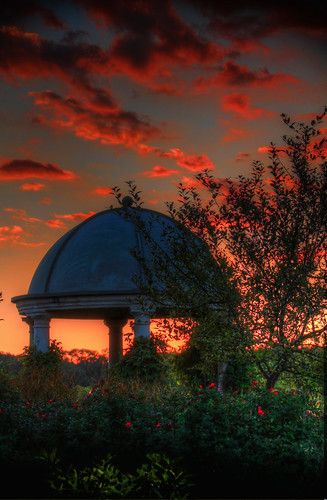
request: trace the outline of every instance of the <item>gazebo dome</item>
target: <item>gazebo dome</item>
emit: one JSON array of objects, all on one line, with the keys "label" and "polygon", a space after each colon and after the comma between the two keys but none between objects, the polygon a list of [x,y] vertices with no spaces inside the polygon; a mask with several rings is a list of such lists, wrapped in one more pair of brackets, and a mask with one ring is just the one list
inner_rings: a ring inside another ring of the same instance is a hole
[{"label": "gazebo dome", "polygon": [[167,226],[178,239],[181,230],[171,218],[159,212],[132,206],[132,198],[125,197],[121,208],[102,211],[85,220],[62,236],[49,250],[40,262],[33,277],[27,294],[11,298],[23,318],[30,326],[30,343],[34,343],[42,350],[46,350],[49,344],[49,326],[51,318],[102,319],[109,326],[112,363],[117,360],[122,350],[121,334],[123,325],[131,318],[135,320],[134,334],[148,336],[150,318],[161,316],[164,312],[154,304],[149,304],[148,312],[141,307],[139,298],[141,291],[138,286],[144,279],[142,267],[132,253],[134,249],[147,263],[151,263],[151,252],[146,243],[142,226],[150,227],[150,234],[154,241],[159,243]]},{"label": "gazebo dome", "polygon": [[[133,221],[126,218],[120,213],[124,208],[120,209],[102,211],[87,219],[63,235],[50,249],[41,261],[35,272],[28,291],[28,295],[97,292],[115,294],[136,294],[138,290],[134,278],[142,278],[142,270],[138,262],[131,253],[134,248],[144,259],[146,252],[142,233]],[[156,223],[152,230],[154,237],[159,240],[162,229],[161,220],[170,223],[170,219],[163,214],[145,209],[136,209],[126,208],[129,210],[138,211],[138,219],[144,223],[149,223],[156,215]]]}]

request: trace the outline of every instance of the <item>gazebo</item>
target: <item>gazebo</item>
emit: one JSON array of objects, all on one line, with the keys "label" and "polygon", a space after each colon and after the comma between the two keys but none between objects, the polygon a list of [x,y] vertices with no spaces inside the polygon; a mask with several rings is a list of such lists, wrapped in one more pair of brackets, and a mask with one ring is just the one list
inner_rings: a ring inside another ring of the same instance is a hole
[{"label": "gazebo", "polygon": [[50,323],[52,318],[77,319],[101,319],[109,328],[109,366],[114,365],[122,354],[123,346],[123,338],[122,329],[129,319],[134,319],[134,329],[135,337],[141,336],[150,337],[150,318],[159,318],[168,313],[148,300],[140,300],[142,293],[139,286],[144,278],[141,262],[132,255],[132,248],[144,259],[150,260],[150,255],[139,222],[151,225],[151,236],[159,243],[164,228],[168,226],[178,233],[179,229],[171,218],[159,212],[151,210],[135,207],[131,198],[126,195],[120,208],[113,208],[102,211],[85,220],[62,236],[49,250],[38,265],[26,295],[17,296],[10,299],[15,303],[22,320],[29,325],[30,345],[34,344],[41,351],[45,352],[49,348],[50,333]]}]

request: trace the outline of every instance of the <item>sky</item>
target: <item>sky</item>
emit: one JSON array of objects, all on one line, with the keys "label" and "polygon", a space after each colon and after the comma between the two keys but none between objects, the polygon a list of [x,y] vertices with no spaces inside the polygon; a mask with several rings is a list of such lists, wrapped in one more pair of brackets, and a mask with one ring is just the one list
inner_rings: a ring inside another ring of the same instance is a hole
[{"label": "sky", "polygon": [[[127,194],[126,181],[134,180],[142,192],[145,207],[166,212],[165,202],[177,199],[177,184],[193,185],[196,173],[208,168],[216,177],[223,178],[249,174],[253,160],[268,162],[267,149],[272,142],[278,145],[286,131],[280,116],[283,112],[300,121],[307,121],[323,111],[327,95],[326,20],[324,2],[267,2],[249,1],[219,2],[212,0],[139,0],[66,0],[46,1],[12,0],[0,6],[0,145],[0,289],[3,295],[0,310],[0,351],[19,355],[28,343],[28,327],[20,318],[11,297],[26,294],[36,267],[49,248],[67,231],[92,214],[108,208],[114,202],[110,188],[118,185]],[[101,322],[52,320],[50,335],[62,343],[64,349],[83,348],[101,350],[108,347],[108,330]]]}]

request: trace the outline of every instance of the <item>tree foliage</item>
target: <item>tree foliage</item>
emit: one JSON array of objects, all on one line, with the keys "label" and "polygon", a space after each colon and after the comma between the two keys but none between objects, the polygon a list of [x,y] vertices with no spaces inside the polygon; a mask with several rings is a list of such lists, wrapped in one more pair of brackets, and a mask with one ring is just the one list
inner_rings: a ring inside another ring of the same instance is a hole
[{"label": "tree foliage", "polygon": [[[207,351],[206,363],[211,359],[220,360],[231,355],[241,346],[240,352],[247,350],[249,355],[259,349],[254,358],[269,387],[273,386],[283,372],[292,371],[298,364],[299,356],[304,356],[306,345],[321,345],[325,336],[325,319],[327,292],[327,247],[326,234],[327,212],[327,180],[326,141],[319,129],[326,115],[326,110],[309,124],[295,122],[285,115],[281,116],[290,133],[284,135],[282,147],[270,144],[268,166],[255,160],[250,176],[240,176],[236,179],[217,179],[207,170],[195,176],[202,188],[188,188],[180,184],[178,189],[179,201],[167,203],[168,211],[174,222],[186,230],[179,235],[167,227],[160,245],[154,244],[149,228],[141,228],[149,245],[153,245],[150,265],[141,261],[148,277],[144,290],[146,296],[176,304],[178,311],[199,320],[199,334],[193,331],[193,341],[203,354]],[[136,205],[140,206],[140,193],[132,182],[128,184]],[[114,188],[119,202],[121,194],[119,188]]]},{"label": "tree foliage", "polygon": [[43,352],[39,350],[33,345],[24,348],[24,353],[21,358],[23,367],[19,374],[18,381],[21,391],[26,399],[34,401],[46,401],[58,399],[71,395],[72,389],[64,381],[61,369],[63,362],[63,352],[60,346],[56,341],[52,341],[47,351]]},{"label": "tree foliage", "polygon": [[283,135],[284,147],[271,144],[269,156],[270,162],[267,166],[258,161],[254,162],[251,175],[223,181],[216,180],[208,170],[197,175],[210,200],[205,202],[194,188],[187,190],[180,185],[181,205],[170,204],[170,212],[173,217],[188,224],[198,235],[202,235],[216,257],[223,253],[233,270],[233,275],[242,299],[238,310],[240,323],[243,329],[251,334],[253,346],[260,347],[261,357],[256,356],[257,363],[269,386],[273,385],[281,374],[292,369],[299,352],[305,345],[322,343],[324,332],[327,293],[326,240],[327,206],[327,164],[325,156],[326,140],[317,129],[325,117],[326,111],[308,125],[291,121],[287,115],[281,115],[292,135]]}]

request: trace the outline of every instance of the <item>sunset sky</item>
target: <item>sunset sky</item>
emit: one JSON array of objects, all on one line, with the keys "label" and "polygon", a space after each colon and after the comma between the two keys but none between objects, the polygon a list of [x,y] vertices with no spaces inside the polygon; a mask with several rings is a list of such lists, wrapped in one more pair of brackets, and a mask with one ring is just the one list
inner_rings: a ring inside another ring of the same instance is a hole
[{"label": "sunset sky", "polygon": [[[0,6],[0,86],[1,90],[0,213],[1,290],[4,298],[0,308],[0,351],[19,354],[28,343],[28,330],[10,300],[12,296],[25,294],[38,263],[53,243],[69,229],[94,213],[107,208],[113,202],[109,188],[119,184],[126,193],[125,181],[134,180],[142,191],[146,207],[165,212],[165,202],[176,198],[176,186],[180,182],[190,185],[194,180],[194,174],[208,167],[218,177],[236,177],[249,172],[253,159],[268,162],[267,147],[271,142],[280,143],[282,135],[287,132],[279,115],[284,112],[304,122],[322,111],[327,102],[326,14],[323,2],[283,2],[183,0],[107,1],[103,0],[47,1],[11,0]],[[64,349],[85,348],[101,350],[108,346],[107,328],[99,322],[52,320],[50,336],[61,341]]]}]

